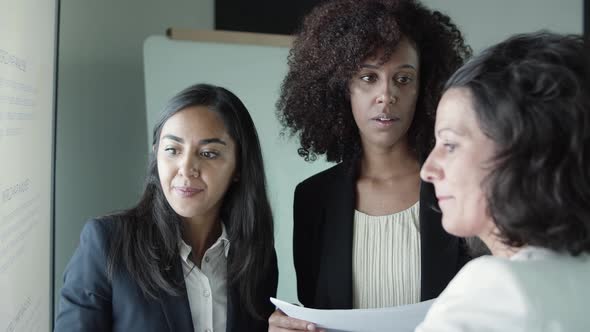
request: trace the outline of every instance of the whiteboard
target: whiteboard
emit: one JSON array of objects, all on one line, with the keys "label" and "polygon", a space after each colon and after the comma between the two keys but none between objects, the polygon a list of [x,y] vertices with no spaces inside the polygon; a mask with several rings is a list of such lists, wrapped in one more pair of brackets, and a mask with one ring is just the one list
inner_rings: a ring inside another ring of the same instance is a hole
[{"label": "whiteboard", "polygon": [[184,88],[195,83],[209,83],[225,87],[237,95],[243,102],[249,111],[257,128],[262,148],[268,185],[268,192],[275,220],[275,245],[278,257],[279,275],[278,298],[297,303],[295,274],[292,257],[292,208],[294,187],[302,180],[330,166],[327,162],[319,159],[313,163],[306,162],[297,154],[298,140],[280,136],[281,127],[275,114],[275,104],[278,98],[280,85],[287,71],[288,46],[275,46],[171,40],[163,36],[151,36],[144,42],[144,59],[146,104],[148,135],[146,142],[146,149],[151,149],[152,136],[152,128],[167,100]]},{"label": "whiteboard", "polygon": [[0,0],[0,91],[0,331],[34,332],[51,330],[52,311],[52,215],[53,139],[57,10],[57,0]]}]

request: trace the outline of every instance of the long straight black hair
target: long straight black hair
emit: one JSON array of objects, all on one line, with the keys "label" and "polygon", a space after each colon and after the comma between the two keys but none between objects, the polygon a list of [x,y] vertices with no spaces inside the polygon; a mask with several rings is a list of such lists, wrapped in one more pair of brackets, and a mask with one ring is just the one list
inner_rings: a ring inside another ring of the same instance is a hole
[{"label": "long straight black hair", "polygon": [[170,117],[189,107],[204,106],[221,116],[228,133],[236,143],[237,172],[240,181],[233,182],[223,198],[220,215],[226,227],[230,243],[227,267],[228,287],[236,287],[243,305],[255,317],[261,317],[264,308],[258,308],[255,298],[274,259],[273,218],[266,191],[266,183],[261,148],[254,124],[245,106],[234,94],[224,88],[205,84],[196,84],[185,89],[170,100],[153,130],[153,150],[150,157],[144,192],[138,205],[115,216],[117,220],[109,252],[107,269],[111,278],[120,267],[127,270],[146,296],[158,299],[160,292],[176,296],[183,291],[181,285],[175,284],[171,273],[179,258],[178,244],[182,231],[181,219],[166,201],[158,175],[156,155],[162,127]]}]

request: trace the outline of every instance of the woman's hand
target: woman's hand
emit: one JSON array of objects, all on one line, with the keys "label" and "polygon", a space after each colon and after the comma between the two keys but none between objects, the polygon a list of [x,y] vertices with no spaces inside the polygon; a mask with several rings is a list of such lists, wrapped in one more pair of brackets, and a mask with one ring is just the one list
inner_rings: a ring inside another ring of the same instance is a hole
[{"label": "woman's hand", "polygon": [[312,323],[287,316],[281,311],[278,309],[269,317],[269,328],[268,332],[278,332],[307,331],[324,332],[324,330],[318,328]]}]

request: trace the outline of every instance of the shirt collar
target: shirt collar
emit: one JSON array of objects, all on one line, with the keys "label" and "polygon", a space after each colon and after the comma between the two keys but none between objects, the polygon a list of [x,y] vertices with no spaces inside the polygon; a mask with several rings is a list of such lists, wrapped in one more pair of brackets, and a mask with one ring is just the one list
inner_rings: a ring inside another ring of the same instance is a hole
[{"label": "shirt collar", "polygon": [[[227,259],[227,257],[229,252],[230,244],[226,228],[223,222],[221,222],[222,232],[220,236],[216,241],[207,251],[213,250],[217,250],[218,247],[223,246],[224,254]],[[188,261],[188,258],[193,248],[187,244],[181,237],[178,244],[181,258],[186,262]]]},{"label": "shirt collar", "polygon": [[222,229],[222,233],[216,242],[212,247],[214,247],[219,244],[223,246],[224,252],[225,257],[227,258],[229,251],[230,243],[226,228],[223,222],[221,222]]}]

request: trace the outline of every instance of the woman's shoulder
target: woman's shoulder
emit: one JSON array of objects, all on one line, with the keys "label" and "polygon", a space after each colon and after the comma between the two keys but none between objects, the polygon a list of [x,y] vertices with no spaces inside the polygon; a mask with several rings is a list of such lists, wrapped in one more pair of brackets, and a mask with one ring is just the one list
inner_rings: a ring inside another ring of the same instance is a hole
[{"label": "woman's shoulder", "polygon": [[503,293],[512,298],[525,302],[533,302],[554,296],[559,296],[560,291],[564,297],[567,292],[564,288],[557,286],[565,284],[573,287],[570,296],[575,297],[575,287],[583,288],[590,275],[590,259],[587,255],[575,257],[570,255],[551,252],[540,255],[535,255],[523,258],[531,252],[527,252],[511,259],[489,255],[476,258],[465,265],[451,282],[445,291],[449,293],[460,292],[466,289],[481,293],[482,296],[488,296],[492,299]]},{"label": "woman's shoulder", "polygon": [[106,217],[95,217],[87,220],[82,228],[80,235],[80,246],[89,247],[94,247],[95,250],[99,248],[103,251],[108,248],[113,232],[114,224],[114,220],[110,218]]},{"label": "woman's shoulder", "polygon": [[119,225],[124,222],[128,222],[129,218],[122,215],[109,215],[89,219],[85,222],[80,235],[80,239],[81,243],[86,243],[102,247],[108,248],[111,240],[117,231]]},{"label": "woman's shoulder", "polygon": [[537,294],[541,296],[567,296],[568,291],[571,297],[581,296],[581,292],[585,292],[584,297],[590,297],[590,289],[586,285],[588,280],[590,280],[590,256],[587,252],[575,256],[568,253],[558,252],[547,249],[534,247],[530,247],[520,251],[511,258],[509,266],[510,271],[531,294]]},{"label": "woman's shoulder", "polygon": [[536,321],[538,317],[533,315],[523,316],[523,312],[530,312],[531,305],[530,301],[523,292],[518,281],[515,277],[509,260],[491,256],[482,256],[471,261],[464,266],[435,301],[426,316],[424,322],[415,330],[421,332],[447,330],[459,331],[470,330],[476,331],[495,326],[489,331],[499,331],[510,330],[510,326],[516,331],[530,331],[522,327],[529,325],[530,320]]},{"label": "woman's shoulder", "polygon": [[492,304],[500,298],[523,307],[528,306],[527,294],[528,292],[527,280],[534,276],[519,272],[515,262],[505,258],[486,255],[474,259],[468,262],[457,274],[451,281],[439,297],[438,302],[445,305],[452,302],[461,303],[467,306],[472,305],[471,301],[486,301]]},{"label": "woman's shoulder", "polygon": [[529,276],[526,270],[531,270],[518,261],[503,257],[499,257],[491,255],[484,255],[468,262],[458,273],[454,281],[464,283],[469,283],[480,284],[486,280],[489,282],[494,283],[498,282],[504,285],[510,284],[521,283]]},{"label": "woman's shoulder", "polygon": [[575,256],[565,253],[556,252],[548,249],[533,247],[527,247],[516,252],[510,259],[488,255],[480,257],[469,262],[459,274],[478,275],[485,275],[489,272],[494,271],[497,273],[509,274],[515,279],[525,282],[529,279],[540,280],[548,278],[553,278],[560,279],[566,275],[570,275],[575,271],[579,271],[579,273],[586,273],[590,278],[590,254],[584,254]]},{"label": "woman's shoulder", "polygon": [[511,261],[505,258],[496,257],[491,255],[486,255],[474,259],[470,261],[460,270],[455,279],[460,280],[462,279],[473,280],[473,276],[483,275],[481,276],[493,277],[487,274],[491,271],[498,271],[498,273],[507,273],[512,270]]},{"label": "woman's shoulder", "polygon": [[[446,323],[471,324],[475,326],[486,326],[486,322],[492,322],[505,330],[510,326],[512,330],[533,331],[542,330],[538,327],[550,324],[564,325],[564,330],[578,330],[574,326],[586,326],[590,321],[582,308],[590,294],[590,290],[587,286],[587,281],[590,277],[590,262],[589,258],[553,253],[546,254],[532,253],[528,250],[511,259],[491,256],[483,256],[469,262],[455,277],[433,305],[420,331],[430,331],[429,327],[435,327]],[[475,319],[467,318],[466,312],[472,312]],[[554,300],[558,298],[562,299],[559,303]],[[563,303],[570,304],[565,307]]]},{"label": "woman's shoulder", "polygon": [[340,183],[345,179],[351,176],[350,164],[344,162],[335,165],[327,169],[313,175],[307,178],[298,184],[297,187],[300,190],[315,190],[318,188],[322,188],[332,183]]},{"label": "woman's shoulder", "polygon": [[114,226],[116,217],[111,216],[99,216],[101,217],[96,217],[88,219],[85,223],[83,229],[87,229],[90,231],[101,232],[110,231]]},{"label": "woman's shoulder", "polygon": [[94,233],[100,236],[103,235],[109,235],[113,232],[117,225],[117,223],[126,221],[127,218],[119,216],[113,215],[109,215],[107,216],[103,216],[91,218],[86,221],[83,227],[82,232],[87,232]]}]

